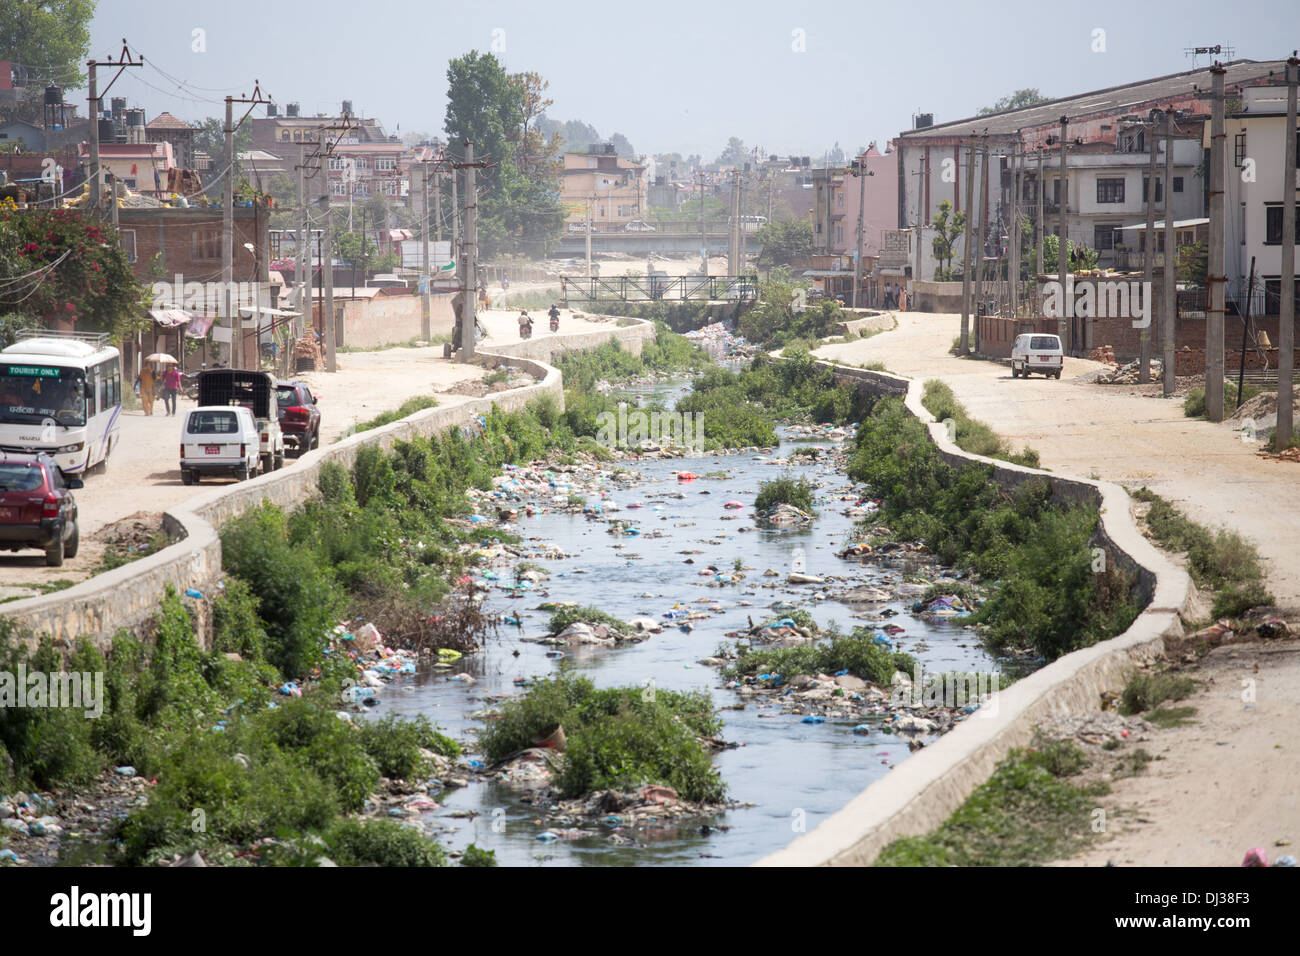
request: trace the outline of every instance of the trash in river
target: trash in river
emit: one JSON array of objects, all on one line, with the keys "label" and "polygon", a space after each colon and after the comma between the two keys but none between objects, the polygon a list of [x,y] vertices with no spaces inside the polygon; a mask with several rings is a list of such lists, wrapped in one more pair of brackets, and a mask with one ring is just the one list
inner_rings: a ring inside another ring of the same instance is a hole
[{"label": "trash in river", "polygon": [[772,507],[760,520],[765,524],[772,527],[789,527],[805,525],[813,522],[813,515],[786,503],[781,503]]},{"label": "trash in river", "polygon": [[1266,850],[1260,847],[1256,847],[1248,850],[1242,863],[1242,867],[1267,867],[1268,865]]},{"label": "trash in river", "polygon": [[820,724],[825,722],[825,718],[821,716],[814,715],[805,717],[801,721],[801,723],[808,724]]},{"label": "trash in river", "polygon": [[119,776],[128,777],[135,777],[137,772],[133,766],[126,765],[117,767],[114,772]]},{"label": "trash in river", "polygon": [[1211,644],[1218,643],[1226,639],[1232,638],[1235,634],[1234,626],[1230,620],[1225,618],[1219,620],[1215,623],[1192,634],[1191,638],[1205,641]]},{"label": "trash in river", "polygon": [[744,507],[742,502],[737,501],[733,500],[725,503],[723,508],[730,509],[739,509]]},{"label": "trash in river", "polygon": [[1269,617],[1256,624],[1256,631],[1261,638],[1271,639],[1285,636],[1289,634],[1289,625],[1279,617]]}]

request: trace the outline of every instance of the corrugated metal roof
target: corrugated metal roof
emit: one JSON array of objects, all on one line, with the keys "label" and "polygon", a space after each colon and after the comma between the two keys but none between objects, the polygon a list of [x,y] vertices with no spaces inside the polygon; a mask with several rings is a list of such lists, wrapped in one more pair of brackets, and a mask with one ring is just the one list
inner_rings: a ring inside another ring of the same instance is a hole
[{"label": "corrugated metal roof", "polygon": [[[1195,87],[1208,92],[1212,84],[1211,69],[1207,67],[1048,101],[1024,108],[973,117],[900,133],[900,140],[906,142],[933,136],[1008,135],[1024,128],[1044,126],[1057,122],[1062,114],[1075,120],[1093,113],[1118,112],[1147,102],[1191,93]],[[1243,82],[1284,72],[1285,60],[1262,61],[1238,60],[1225,64],[1225,84],[1230,87]]]}]

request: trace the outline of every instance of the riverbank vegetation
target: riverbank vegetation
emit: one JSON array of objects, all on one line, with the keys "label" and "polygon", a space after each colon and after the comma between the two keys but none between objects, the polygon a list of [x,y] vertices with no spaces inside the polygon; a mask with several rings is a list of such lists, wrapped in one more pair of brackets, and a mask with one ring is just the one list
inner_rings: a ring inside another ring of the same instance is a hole
[{"label": "riverbank vegetation", "polygon": [[1093,839],[1092,816],[1099,797],[1111,791],[1107,782],[1076,779],[1088,767],[1088,758],[1079,746],[1069,741],[1040,742],[1034,749],[1012,751],[985,782],[938,829],[926,835],[896,839],[883,849],[874,866],[1032,866],[1073,856]]},{"label": "riverbank vegetation", "polygon": [[881,399],[859,427],[848,469],[849,478],[867,484],[884,502],[872,521],[887,528],[896,540],[924,542],[943,563],[971,572],[993,585],[989,597],[972,618],[994,650],[1029,649],[1048,660],[1123,632],[1137,614],[1133,582],[1105,549],[1093,546],[1100,516],[1096,508],[1055,500],[1047,481],[1029,481],[1010,491],[994,482],[991,468],[972,465],[959,470],[943,461],[921,422],[909,414],[899,399]]},{"label": "riverbank vegetation", "polygon": [[996,458],[1027,467],[1036,468],[1040,466],[1038,453],[1027,446],[1019,453],[1013,453],[1007,443],[984,422],[971,418],[964,407],[956,398],[950,387],[940,380],[930,380],[924,383],[922,405],[941,422],[952,421],[954,441],[963,451],[985,457]]},{"label": "riverbank vegetation", "polygon": [[781,503],[790,505],[808,514],[814,514],[814,486],[807,479],[785,476],[780,478],[763,482],[756,497],[755,510],[763,514]]},{"label": "riverbank vegetation", "polygon": [[1275,599],[1265,588],[1263,569],[1256,549],[1237,532],[1221,528],[1212,530],[1190,520],[1175,506],[1145,487],[1129,492],[1135,500],[1148,503],[1149,507],[1144,519],[1148,532],[1157,545],[1168,551],[1185,553],[1187,570],[1197,587],[1214,591],[1212,614],[1215,618],[1239,616],[1254,607],[1274,605]]}]

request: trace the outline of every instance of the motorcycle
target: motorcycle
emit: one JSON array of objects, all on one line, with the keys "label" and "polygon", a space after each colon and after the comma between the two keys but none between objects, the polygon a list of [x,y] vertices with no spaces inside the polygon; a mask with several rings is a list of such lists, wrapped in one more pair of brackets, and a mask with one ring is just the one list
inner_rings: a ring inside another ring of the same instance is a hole
[{"label": "motorcycle", "polygon": [[532,321],[520,325],[520,335],[521,339],[530,339],[532,331]]},{"label": "motorcycle", "polygon": [[551,314],[549,324],[550,331],[553,333],[558,331],[559,327],[559,318],[558,314]]}]

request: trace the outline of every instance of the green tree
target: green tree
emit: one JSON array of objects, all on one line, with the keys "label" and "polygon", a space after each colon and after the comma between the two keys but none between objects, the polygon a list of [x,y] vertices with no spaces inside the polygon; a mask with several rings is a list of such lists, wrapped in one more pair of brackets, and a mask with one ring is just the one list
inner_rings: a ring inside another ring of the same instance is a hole
[{"label": "green tree", "polygon": [[1204,242],[1197,241],[1177,248],[1176,261],[1176,274],[1179,281],[1197,286],[1204,287],[1206,282],[1208,271],[1208,252]]},{"label": "green tree", "polygon": [[725,148],[716,161],[718,165],[728,165],[741,166],[752,158],[742,139],[733,136],[729,138]]},{"label": "green tree", "polygon": [[940,266],[938,278],[942,281],[952,277],[950,264],[954,254],[954,245],[957,238],[963,234],[966,220],[965,209],[952,213],[953,204],[945,198],[933,218],[932,224],[937,233],[932,240],[932,251]]},{"label": "green tree", "polygon": [[978,111],[978,115],[986,115],[1011,110],[1024,108],[1046,101],[1050,98],[1041,94],[1037,88],[1025,88],[998,99],[992,106],[983,107]]},{"label": "green tree", "polygon": [[[1085,271],[1097,268],[1099,261],[1099,254],[1095,249],[1077,244],[1067,239],[1068,267],[1074,271]],[[1058,273],[1059,236],[1047,234],[1042,240],[1043,254],[1043,269],[1045,274],[1050,275]]]},{"label": "green tree", "polygon": [[[219,171],[224,164],[225,147],[224,132],[224,119],[209,117],[199,124],[193,139],[193,150],[207,152],[213,163],[213,169]],[[251,149],[252,137],[251,123],[245,122],[234,133],[234,151],[237,158],[240,152],[246,152]]]},{"label": "green tree", "polygon": [[76,89],[84,84],[86,77],[81,69],[90,49],[90,24],[96,9],[95,0],[6,0],[0,7],[0,57],[26,67],[28,78],[27,96],[12,105],[0,106],[0,117],[7,119],[37,120],[41,113],[41,95],[47,84],[54,83],[66,89]]},{"label": "green tree", "polygon": [[796,261],[811,256],[813,236],[811,223],[805,220],[786,220],[766,223],[755,232],[755,239],[763,246],[759,259],[760,265],[767,267],[775,265],[791,265]]},{"label": "green tree", "polygon": [[451,61],[447,72],[449,86],[444,128],[450,138],[449,153],[456,159],[462,159],[466,140],[475,143],[475,158],[490,164],[479,171],[478,246],[484,257],[518,254],[540,259],[549,253],[559,239],[564,216],[553,158],[560,145],[553,138],[543,146],[532,136],[545,105],[545,81],[535,74],[507,74],[495,55],[472,52]]}]

